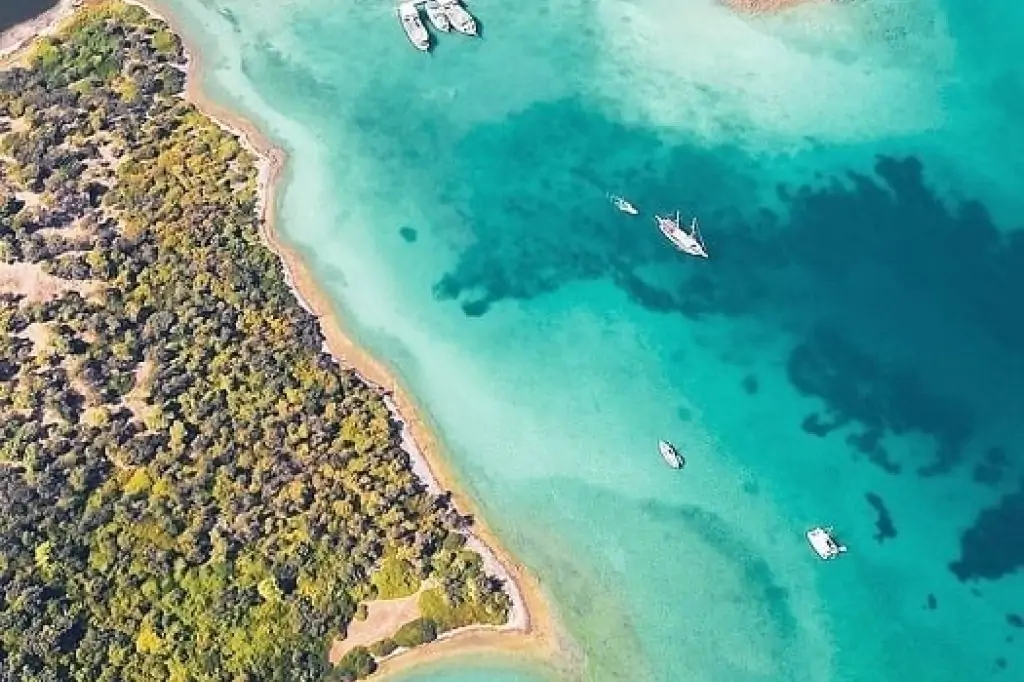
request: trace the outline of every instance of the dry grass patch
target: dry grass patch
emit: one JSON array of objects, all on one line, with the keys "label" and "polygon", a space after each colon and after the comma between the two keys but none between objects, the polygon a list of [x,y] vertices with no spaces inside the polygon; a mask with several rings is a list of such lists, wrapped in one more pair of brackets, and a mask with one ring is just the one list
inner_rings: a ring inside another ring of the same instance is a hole
[{"label": "dry grass patch", "polygon": [[155,362],[147,359],[139,363],[134,372],[135,385],[122,399],[122,405],[131,411],[136,419],[145,422],[151,411],[152,406],[148,404],[152,379],[156,366]]},{"label": "dry grass patch", "polygon": [[0,263],[0,292],[22,294],[30,303],[43,302],[55,299],[67,292],[76,291],[84,297],[97,294],[102,286],[99,282],[86,280],[80,281],[67,280],[53,276],[43,271],[40,265],[35,263]]},{"label": "dry grass patch", "polygon": [[418,602],[420,594],[418,593],[397,599],[372,601],[367,604],[367,616],[365,620],[353,620],[348,629],[347,636],[333,641],[329,651],[329,661],[334,665],[351,650],[360,646],[366,647],[376,642],[392,636],[403,625],[420,617],[421,615]]},{"label": "dry grass patch", "polygon": [[49,323],[36,322],[29,324],[20,336],[24,337],[33,343],[33,355],[38,355],[50,348],[53,331]]}]

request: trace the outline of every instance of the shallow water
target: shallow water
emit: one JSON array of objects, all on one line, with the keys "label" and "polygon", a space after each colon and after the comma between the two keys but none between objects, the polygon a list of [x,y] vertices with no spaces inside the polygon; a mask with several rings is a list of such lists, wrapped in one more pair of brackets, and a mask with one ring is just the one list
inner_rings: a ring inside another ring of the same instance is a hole
[{"label": "shallow water", "polygon": [[451,661],[443,665],[428,666],[421,670],[411,672],[392,679],[402,682],[434,682],[439,679],[448,682],[545,682],[545,678],[534,676],[519,670],[509,669],[505,670],[490,665],[479,663],[470,663],[459,661],[456,668]]},{"label": "shallow water", "polygon": [[[253,118],[293,154],[280,207],[282,232],[306,257],[361,341],[391,365],[425,407],[467,488],[504,541],[536,572],[587,658],[587,679],[712,681],[1011,680],[1024,666],[1017,614],[1024,614],[1024,554],[1018,529],[1024,518],[1024,475],[1019,417],[1024,407],[1024,314],[1014,295],[1024,287],[1022,176],[1024,67],[1008,56],[1024,22],[1024,9],[1012,1],[864,0],[800,8],[777,17],[740,19],[710,0],[598,0],[516,5],[479,0],[470,6],[484,24],[482,41],[445,34],[429,58],[409,48],[386,1],[175,0],[169,3],[204,51],[210,94]],[[688,261],[666,247],[649,216],[676,208],[699,213],[712,259]],[[455,662],[411,676],[417,682],[529,679],[530,671]],[[827,565],[810,554],[802,533],[818,523],[833,523],[852,553]],[[666,469],[655,451],[659,437],[677,442],[690,462],[680,474]],[[625,193],[644,213],[634,219],[610,209],[605,193]]]},{"label": "shallow water", "polygon": [[3,0],[0,4],[0,33],[18,24],[33,18],[55,6],[59,0]]}]

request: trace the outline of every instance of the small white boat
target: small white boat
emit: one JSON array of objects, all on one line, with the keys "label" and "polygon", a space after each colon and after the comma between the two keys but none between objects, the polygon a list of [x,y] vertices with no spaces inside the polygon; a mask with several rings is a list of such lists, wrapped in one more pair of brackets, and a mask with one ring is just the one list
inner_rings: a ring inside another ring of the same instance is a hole
[{"label": "small white boat", "polygon": [[847,547],[839,543],[835,538],[830,527],[828,528],[816,527],[806,533],[806,537],[812,548],[819,557],[824,560],[831,560],[843,553],[847,552]]},{"label": "small white boat", "polygon": [[639,212],[637,208],[631,203],[622,197],[609,194],[609,199],[616,208],[621,211],[630,215],[637,215]]},{"label": "small white boat", "polygon": [[398,7],[398,14],[404,30],[408,38],[415,48],[421,51],[428,51],[430,47],[430,36],[427,30],[422,23],[416,4],[412,2],[403,2]]},{"label": "small white boat", "polygon": [[672,444],[666,441],[660,440],[658,445],[659,451],[662,456],[668,465],[674,469],[679,469],[683,467],[685,463],[684,459]]},{"label": "small white boat", "polygon": [[681,227],[679,211],[673,217],[655,216],[656,223],[663,234],[679,250],[694,257],[708,258],[708,254],[698,228],[696,216],[692,221],[689,233]]},{"label": "small white boat", "polygon": [[428,0],[425,4],[425,11],[428,18],[433,27],[438,30],[444,32],[448,32],[451,28],[451,23],[446,13],[441,7],[437,0]]},{"label": "small white boat", "polygon": [[467,35],[476,36],[478,32],[476,22],[472,15],[460,4],[459,0],[438,0],[438,4],[447,16],[453,28],[458,32]]}]

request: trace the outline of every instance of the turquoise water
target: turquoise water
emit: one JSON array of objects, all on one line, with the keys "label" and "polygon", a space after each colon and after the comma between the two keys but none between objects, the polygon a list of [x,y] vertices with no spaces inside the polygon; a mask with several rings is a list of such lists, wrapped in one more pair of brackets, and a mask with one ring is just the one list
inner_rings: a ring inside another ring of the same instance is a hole
[{"label": "turquoise water", "polygon": [[[1019,415],[1024,407],[1024,308],[1014,299],[1024,287],[1021,179],[1024,174],[1024,66],[1011,56],[1024,21],[1024,6],[1010,0],[867,0],[808,6],[770,18],[737,18],[711,0],[606,0],[471,4],[484,26],[482,41],[444,35],[430,57],[409,48],[386,0],[174,0],[168,4],[203,51],[210,94],[254,119],[293,154],[280,205],[282,233],[303,253],[361,341],[391,366],[427,410],[466,488],[507,545],[533,569],[586,658],[586,679],[713,682],[984,681],[1018,679],[1023,666],[1024,465]],[[676,208],[700,214],[712,259],[687,261],[665,246],[649,215]],[[530,669],[457,660],[404,678],[421,682],[532,680]],[[810,554],[802,533],[818,523],[833,523],[852,553],[827,565]],[[677,442],[690,460],[684,473],[669,472],[655,452],[659,437]],[[644,213],[633,219],[609,208],[606,192],[625,193]]]},{"label": "turquoise water", "polygon": [[457,668],[450,661],[441,665],[426,666],[422,669],[410,673],[401,677],[402,682],[435,682],[439,680],[450,682],[545,682],[545,677],[538,677],[522,671],[514,670],[503,670],[485,662],[475,661],[460,661]]}]

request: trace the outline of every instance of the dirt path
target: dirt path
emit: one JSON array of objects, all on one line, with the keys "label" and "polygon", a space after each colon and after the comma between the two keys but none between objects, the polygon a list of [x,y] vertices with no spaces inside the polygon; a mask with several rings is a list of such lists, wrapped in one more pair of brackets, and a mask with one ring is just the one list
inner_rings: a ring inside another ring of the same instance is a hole
[{"label": "dirt path", "polygon": [[349,651],[358,646],[367,646],[392,635],[403,625],[421,616],[418,604],[419,593],[410,596],[391,600],[372,601],[367,604],[368,616],[364,621],[353,620],[348,629],[347,638],[333,640],[329,653],[329,660],[332,664],[336,663]]}]

